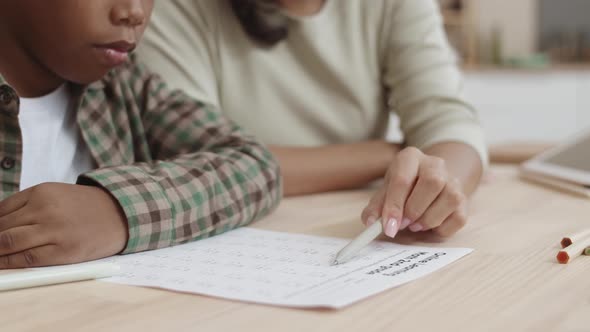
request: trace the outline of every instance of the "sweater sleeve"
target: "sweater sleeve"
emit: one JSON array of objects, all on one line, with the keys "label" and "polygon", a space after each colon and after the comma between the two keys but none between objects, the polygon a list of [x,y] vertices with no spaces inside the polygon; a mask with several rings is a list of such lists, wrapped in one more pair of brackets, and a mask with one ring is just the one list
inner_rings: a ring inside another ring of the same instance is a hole
[{"label": "sweater sleeve", "polygon": [[437,3],[433,0],[399,0],[393,10],[390,23],[387,28],[389,36],[385,60],[385,70],[384,83],[389,92],[387,101],[389,106],[400,117],[400,125],[406,144],[423,149],[441,142],[457,142],[466,144],[478,152],[484,167],[488,165],[488,155],[483,131],[474,108],[462,98],[463,80],[456,63],[456,57],[448,43]]}]

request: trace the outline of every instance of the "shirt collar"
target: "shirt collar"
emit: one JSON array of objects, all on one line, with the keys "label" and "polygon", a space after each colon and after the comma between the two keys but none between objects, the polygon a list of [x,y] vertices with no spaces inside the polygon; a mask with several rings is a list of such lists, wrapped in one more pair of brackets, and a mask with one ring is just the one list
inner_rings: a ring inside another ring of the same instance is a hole
[{"label": "shirt collar", "polygon": [[7,83],[3,77],[1,73],[0,74],[0,86],[3,85],[7,84]]},{"label": "shirt collar", "polygon": [[[102,79],[100,79],[87,85],[83,85],[73,84],[79,87],[81,91],[96,90],[100,90],[104,89],[105,85],[105,84]],[[0,86],[5,85],[6,85],[10,86],[1,73],[0,74]],[[71,84],[73,83],[68,83]]]}]

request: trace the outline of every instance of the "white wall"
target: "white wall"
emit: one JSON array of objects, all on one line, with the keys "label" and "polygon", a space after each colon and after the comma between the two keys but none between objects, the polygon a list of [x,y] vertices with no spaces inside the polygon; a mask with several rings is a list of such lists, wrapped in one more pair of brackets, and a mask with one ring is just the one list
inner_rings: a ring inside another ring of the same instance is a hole
[{"label": "white wall", "polygon": [[580,76],[578,86],[578,106],[577,121],[579,125],[587,127],[590,131],[590,73],[586,73],[581,75]]},{"label": "white wall", "polygon": [[[562,141],[583,130],[590,130],[590,71],[544,71],[540,72],[522,71],[492,71],[470,72],[465,75],[465,96],[477,109],[489,144],[519,141],[550,143]],[[396,141],[401,140],[401,134],[397,128],[398,120],[392,116],[391,130],[388,134],[389,139]]]},{"label": "white wall", "polygon": [[585,129],[590,130],[590,71],[577,72],[573,71],[516,72],[510,71],[476,72],[466,74],[466,95],[479,111],[481,119],[489,142],[494,143],[519,140],[529,141],[556,142],[564,140],[580,131]]}]

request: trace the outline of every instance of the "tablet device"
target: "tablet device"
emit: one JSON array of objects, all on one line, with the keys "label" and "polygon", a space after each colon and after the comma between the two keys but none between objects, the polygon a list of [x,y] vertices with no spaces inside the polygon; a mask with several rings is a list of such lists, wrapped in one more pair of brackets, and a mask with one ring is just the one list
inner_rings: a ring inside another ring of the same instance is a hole
[{"label": "tablet device", "polygon": [[526,177],[540,181],[544,178],[549,182],[555,184],[560,181],[570,186],[578,186],[580,190],[590,192],[590,131],[579,135],[570,140],[535,157],[525,162],[521,167],[521,171]]}]

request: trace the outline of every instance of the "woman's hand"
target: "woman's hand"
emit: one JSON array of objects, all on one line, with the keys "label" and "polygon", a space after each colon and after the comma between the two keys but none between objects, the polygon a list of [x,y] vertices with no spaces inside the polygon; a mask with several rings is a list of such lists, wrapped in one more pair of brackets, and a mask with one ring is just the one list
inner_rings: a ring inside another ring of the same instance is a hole
[{"label": "woman's hand", "polygon": [[394,237],[399,230],[409,227],[409,230],[415,232],[431,230],[442,236],[449,236],[455,233],[466,224],[467,214],[467,199],[460,180],[450,174],[445,161],[441,158],[427,155],[415,148],[409,147],[399,152],[386,174],[384,186],[373,196],[362,214],[362,220],[367,225],[374,223],[377,219],[381,218],[385,234],[390,237]]}]

